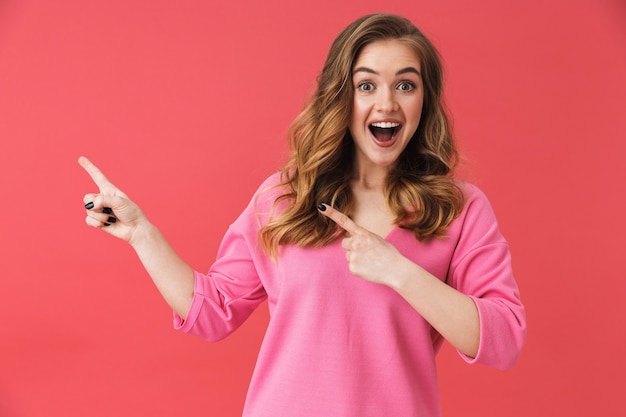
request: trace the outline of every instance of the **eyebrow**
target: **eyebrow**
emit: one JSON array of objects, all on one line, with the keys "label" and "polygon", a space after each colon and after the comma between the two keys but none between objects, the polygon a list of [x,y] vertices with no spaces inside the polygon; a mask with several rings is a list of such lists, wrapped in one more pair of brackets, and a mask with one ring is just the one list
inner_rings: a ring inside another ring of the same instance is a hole
[{"label": "eyebrow", "polygon": [[[420,72],[415,68],[413,67],[406,67],[397,71],[395,75],[400,75],[408,73],[413,73],[419,76],[421,76]],[[358,67],[353,70],[353,74],[359,72],[364,72],[378,75],[379,73],[376,71],[370,68],[366,67]]]}]

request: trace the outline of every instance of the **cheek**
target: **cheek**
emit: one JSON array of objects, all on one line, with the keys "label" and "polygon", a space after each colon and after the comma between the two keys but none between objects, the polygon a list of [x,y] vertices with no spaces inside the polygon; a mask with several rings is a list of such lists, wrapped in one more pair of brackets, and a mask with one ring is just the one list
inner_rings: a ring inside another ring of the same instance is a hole
[{"label": "cheek", "polygon": [[367,113],[367,109],[365,103],[359,100],[353,100],[351,115],[350,120],[350,125],[355,126],[363,124],[364,120],[366,119]]},{"label": "cheek", "polygon": [[423,103],[420,99],[419,101],[414,101],[409,104],[406,108],[407,112],[410,116],[411,121],[417,125],[420,121],[423,109]]}]

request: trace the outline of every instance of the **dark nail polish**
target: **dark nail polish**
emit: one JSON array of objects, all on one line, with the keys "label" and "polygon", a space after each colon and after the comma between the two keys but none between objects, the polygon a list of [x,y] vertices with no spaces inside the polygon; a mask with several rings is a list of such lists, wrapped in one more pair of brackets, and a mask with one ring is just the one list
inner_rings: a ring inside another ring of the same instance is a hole
[{"label": "dark nail polish", "polygon": [[110,216],[109,218],[108,216],[107,222],[110,223],[114,223],[118,220],[114,217]]},{"label": "dark nail polish", "polygon": [[102,212],[106,214],[110,214],[112,213],[112,209],[108,207],[104,207],[102,210]]},{"label": "dark nail polish", "polygon": [[108,223],[104,223],[105,228],[106,227],[111,225]]},{"label": "dark nail polish", "polygon": [[323,204],[321,203],[317,205],[318,210],[319,210],[323,212],[326,211],[326,206]]},{"label": "dark nail polish", "polygon": [[88,202],[90,203],[85,204],[85,209],[87,209],[88,210],[93,208],[94,207],[94,203],[92,202]]}]

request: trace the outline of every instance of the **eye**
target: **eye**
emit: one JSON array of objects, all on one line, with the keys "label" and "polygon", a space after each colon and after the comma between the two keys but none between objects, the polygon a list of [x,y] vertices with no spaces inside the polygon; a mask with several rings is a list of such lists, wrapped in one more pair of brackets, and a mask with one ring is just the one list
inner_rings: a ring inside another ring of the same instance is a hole
[{"label": "eye", "polygon": [[402,81],[402,82],[398,84],[397,89],[404,92],[409,92],[415,89],[416,87],[414,83],[407,81]]},{"label": "eye", "polygon": [[368,81],[364,81],[357,84],[357,90],[364,92],[370,92],[374,90],[374,84]]}]

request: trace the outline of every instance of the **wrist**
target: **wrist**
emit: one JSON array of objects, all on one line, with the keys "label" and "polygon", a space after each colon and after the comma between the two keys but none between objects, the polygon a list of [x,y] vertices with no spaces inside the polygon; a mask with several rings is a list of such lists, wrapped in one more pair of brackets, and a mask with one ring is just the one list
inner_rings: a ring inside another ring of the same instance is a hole
[{"label": "wrist", "polygon": [[423,269],[407,258],[403,257],[395,264],[394,273],[389,275],[389,279],[387,283],[388,286],[397,292],[401,294],[409,289],[413,285],[415,285]]},{"label": "wrist", "polygon": [[158,229],[151,223],[146,219],[142,221],[137,223],[131,233],[128,243],[136,250],[140,248],[144,244],[155,239],[153,238],[159,234]]}]

